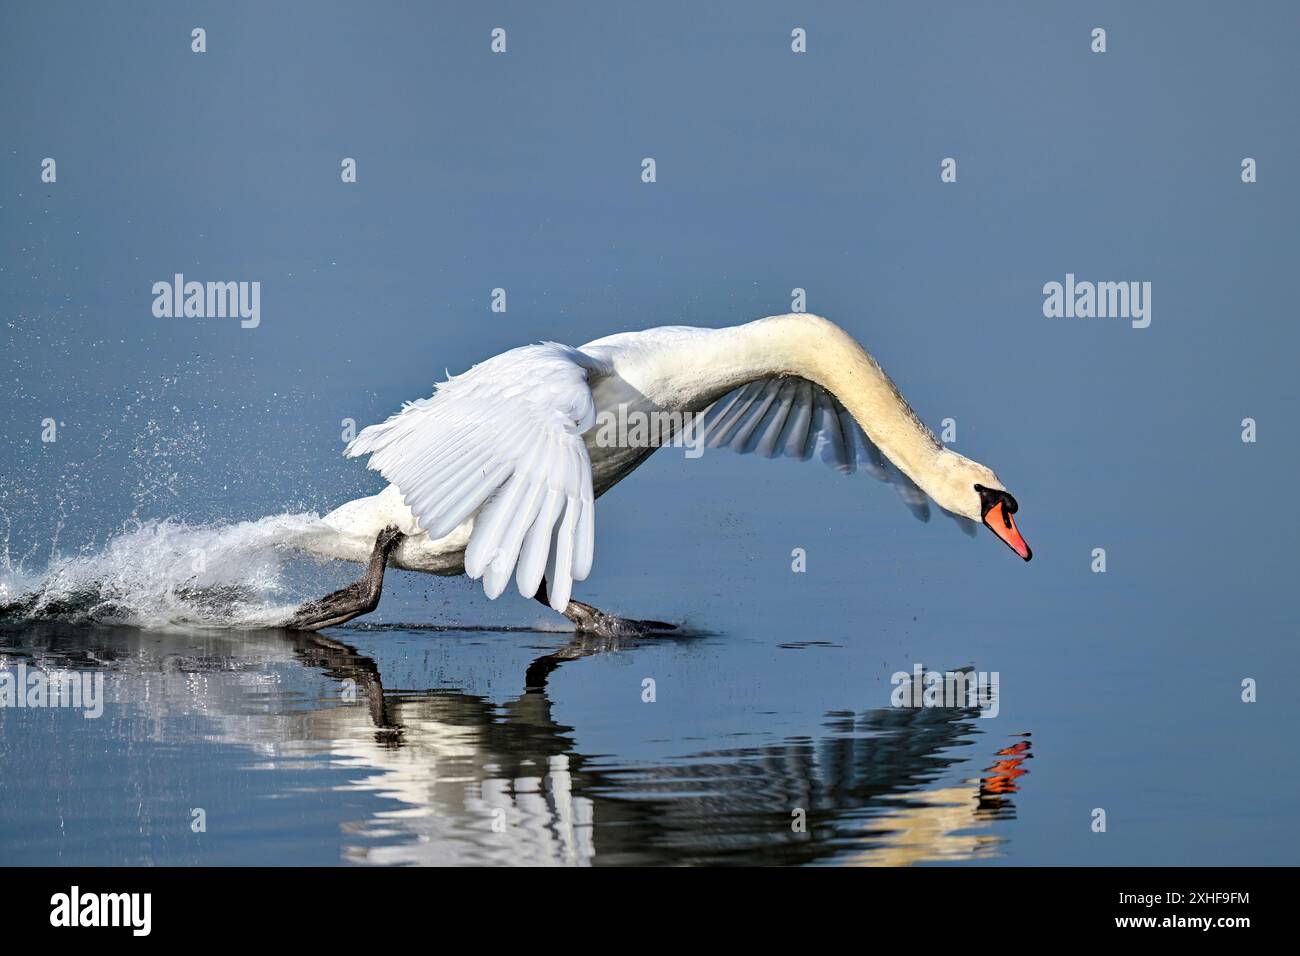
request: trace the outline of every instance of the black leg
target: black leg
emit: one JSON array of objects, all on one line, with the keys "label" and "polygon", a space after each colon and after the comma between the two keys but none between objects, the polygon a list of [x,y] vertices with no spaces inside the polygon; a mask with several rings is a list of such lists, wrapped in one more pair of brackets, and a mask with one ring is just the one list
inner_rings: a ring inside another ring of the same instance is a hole
[{"label": "black leg", "polygon": [[[620,618],[578,601],[570,600],[563,614],[573,623],[580,634],[590,634],[606,637],[634,637],[660,632],[677,630],[677,625],[661,621]],[[535,596],[536,600],[549,607],[549,599],[544,578]]]},{"label": "black leg", "polygon": [[391,524],[378,534],[366,572],[357,581],[320,599],[305,603],[284,626],[289,629],[312,630],[338,625],[374,610],[379,603],[387,560],[390,553],[406,536]]}]

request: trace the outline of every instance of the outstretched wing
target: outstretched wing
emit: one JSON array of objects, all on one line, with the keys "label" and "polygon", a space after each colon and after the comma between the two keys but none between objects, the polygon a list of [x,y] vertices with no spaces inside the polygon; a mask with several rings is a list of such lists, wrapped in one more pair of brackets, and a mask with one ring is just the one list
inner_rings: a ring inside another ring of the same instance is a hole
[{"label": "outstretched wing", "polygon": [[[890,483],[917,519],[928,521],[930,516],[929,499],[914,482],[885,457],[848,412],[828,390],[799,377],[787,376],[756,380],[721,397],[707,409],[701,422],[706,447],[726,447],[743,454],[758,454],[770,458],[785,456],[806,460],[817,457],[843,474],[865,471],[880,480]],[[969,536],[975,534],[975,525],[969,519],[946,511]]]},{"label": "outstretched wing", "polygon": [[421,528],[433,540],[444,537],[477,512],[465,556],[466,573],[472,580],[482,577],[486,596],[494,599],[503,592],[513,571],[521,595],[533,597],[546,573],[551,607],[562,612],[568,604],[573,580],[585,580],[591,568],[594,549],[594,502],[590,460],[581,434],[595,423],[595,409],[587,377],[609,371],[602,362],[576,349],[552,342],[507,351],[439,384],[432,397],[407,404],[387,421],[364,429],[345,449],[349,457],[370,454],[369,465],[397,487]]}]

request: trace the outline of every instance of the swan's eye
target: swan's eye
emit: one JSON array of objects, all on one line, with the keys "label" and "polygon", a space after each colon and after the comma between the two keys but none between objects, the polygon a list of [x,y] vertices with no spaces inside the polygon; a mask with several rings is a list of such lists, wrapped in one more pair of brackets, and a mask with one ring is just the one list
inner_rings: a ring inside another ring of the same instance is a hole
[{"label": "swan's eye", "polygon": [[1008,492],[998,489],[991,489],[978,483],[973,486],[981,498],[981,510],[985,515],[998,504],[1003,504],[1006,515],[1013,514],[1018,510],[1018,504],[1015,498]]}]

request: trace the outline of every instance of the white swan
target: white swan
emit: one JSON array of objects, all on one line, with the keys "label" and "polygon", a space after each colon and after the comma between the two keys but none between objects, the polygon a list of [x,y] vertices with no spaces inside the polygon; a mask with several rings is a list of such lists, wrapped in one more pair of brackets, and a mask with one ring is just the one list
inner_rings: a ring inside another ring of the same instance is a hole
[{"label": "white swan", "polygon": [[407,404],[386,422],[365,428],[345,450],[349,457],[369,455],[369,466],[392,482],[381,494],[347,503],[323,518],[328,531],[300,543],[321,556],[370,562],[366,576],[349,588],[303,607],[290,625],[313,628],[328,626],[373,609],[378,600],[385,560],[403,569],[481,579],[488,598],[497,598],[513,576],[522,595],[541,599],[583,628],[614,631],[656,622],[621,622],[571,598],[572,582],[586,579],[594,559],[594,500],[634,470],[657,446],[596,425],[609,419],[635,422],[657,414],[686,428],[693,412],[706,445],[769,456],[819,457],[843,471],[864,470],[892,483],[917,516],[928,519],[926,495],[971,532],[979,520],[1027,562],[1032,554],[1012,519],[1019,506],[990,468],[945,448],[919,419],[877,362],[843,330],[820,316],[788,313],[725,329],[667,327],[612,335],[575,348],[553,343],[525,346],[502,353],[437,386],[434,396]]}]

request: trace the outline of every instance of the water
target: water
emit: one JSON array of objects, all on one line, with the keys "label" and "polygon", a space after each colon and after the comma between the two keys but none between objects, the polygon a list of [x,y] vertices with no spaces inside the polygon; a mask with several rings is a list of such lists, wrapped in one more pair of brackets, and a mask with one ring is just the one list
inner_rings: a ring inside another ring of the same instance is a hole
[{"label": "water", "polygon": [[[686,536],[689,505],[677,519],[606,507],[654,576],[618,569],[621,539],[598,551],[614,573],[595,575],[584,597],[628,613],[678,611],[680,635],[619,641],[575,639],[556,615],[521,600],[486,603],[470,581],[394,573],[378,614],[316,636],[241,623],[282,609],[357,569],[298,562],[267,530],[313,524],[309,514],[218,527],[143,527],[76,563],[84,577],[133,565],[141,573],[118,592],[109,612],[149,627],[101,623],[81,608],[43,621],[12,613],[0,629],[0,667],[104,674],[104,716],[89,720],[73,709],[0,708],[0,860],[13,864],[857,864],[1294,862],[1294,761],[1286,744],[1289,722],[1257,716],[1295,712],[1266,678],[1266,702],[1247,706],[1220,673],[1235,652],[1208,639],[1214,630],[1170,605],[1169,624],[1187,653],[1134,639],[1123,588],[1104,604],[1077,602],[1053,587],[1006,592],[1000,604],[958,609],[929,597],[945,589],[947,571],[1021,585],[1023,566],[985,533],[973,543],[947,525],[916,525],[885,490],[871,500],[891,505],[862,529],[846,526],[814,550],[804,579],[762,555],[797,522],[720,513]],[[234,623],[192,619],[188,602],[164,600],[167,558],[193,539],[246,544],[252,557],[214,562],[212,580],[249,584]],[[891,707],[892,675],[916,665],[998,671],[997,709]],[[832,481],[814,517],[873,487]],[[644,479],[651,489],[681,465],[657,456]],[[827,477],[777,465],[777,485]],[[870,547],[883,538],[913,545],[889,557]],[[1107,810],[1108,833],[1092,832],[1093,811]],[[707,468],[728,473],[745,459],[715,459]],[[698,576],[704,555],[720,559],[710,578]],[[67,579],[67,565],[55,561],[52,580]],[[854,571],[868,587],[845,589]],[[1040,525],[1035,546],[1056,536]],[[206,829],[191,830],[200,809]]]},{"label": "water", "polygon": [[[986,726],[977,697],[943,709],[864,706],[861,694],[829,707],[816,696],[767,702],[760,684],[773,656],[835,664],[845,645],[755,626],[733,637],[684,624],[677,635],[629,640],[575,636],[550,621],[531,627],[359,623],[318,635],[275,629],[297,603],[285,603],[317,565],[297,566],[285,540],[318,527],[316,516],[300,514],[215,526],[150,521],[112,538],[103,549],[53,561],[40,576],[10,568],[0,587],[28,597],[8,604],[0,629],[0,673],[103,676],[102,698],[90,717],[71,707],[0,707],[0,762],[8,770],[0,784],[0,842],[6,863],[149,864],[301,863],[582,865],[607,864],[809,863],[897,864],[995,859],[1002,854],[1032,751],[1032,735]],[[391,596],[398,607],[428,580],[403,574]]]},{"label": "water", "polygon": [[[721,712],[675,733],[660,720],[680,702],[617,704],[617,697],[638,696],[641,671],[666,674],[715,667],[729,642],[707,634],[638,644],[591,641],[549,633],[396,628],[339,630],[329,637],[268,630],[161,634],[126,628],[48,624],[7,630],[0,638],[6,665],[100,670],[106,675],[107,716],[94,721],[68,710],[0,710],[3,762],[25,773],[6,776],[0,841],[6,863],[153,864],[314,863],[403,864],[816,863],[895,864],[993,859],[1002,853],[1031,751],[1030,738],[984,732],[974,711],[869,709],[800,714]],[[623,713],[624,746],[608,749],[613,713]],[[195,807],[206,811],[206,833],[190,832]],[[792,832],[792,812],[806,818],[806,832]]]},{"label": "water", "polygon": [[[799,13],[778,2],[663,3],[644,8],[518,4],[503,12],[511,52],[494,57],[478,16],[412,3],[363,18],[341,3],[207,10],[210,52],[197,56],[167,14],[108,4],[0,4],[0,78],[24,94],[0,98],[0,602],[40,595],[0,627],[4,667],[40,663],[104,677],[104,715],[0,707],[0,863],[704,862],[1000,864],[1300,864],[1295,507],[1300,455],[1293,264],[1300,190],[1284,159],[1297,153],[1300,23],[1291,5],[1101,4],[1094,22],[1061,5],[844,4]],[[576,345],[619,331],[674,324],[720,327],[790,310],[794,288],[873,352],[927,424],[1000,474],[1035,558],[1025,565],[985,531],[967,540],[945,519],[916,524],[887,487],[808,464],[660,452],[598,504],[595,571],[575,596],[617,614],[683,621],[686,636],[581,652],[533,683],[570,641],[557,615],[510,592],[490,604],[469,581],[391,574],[372,629],[331,630],[325,643],[273,630],[298,603],[344,585],[358,569],[301,560],[286,543],[338,504],[382,487],[360,462],[341,460],[345,437],[489,355],[540,339]],[[918,665],[998,673],[998,716],[892,708],[891,675]],[[261,324],[153,316],[151,286],[180,272],[198,281],[261,281]],[[1070,273],[1082,280],[1152,282],[1152,325],[1044,316],[1042,287]],[[1109,52],[1089,52],[1093,25],[1109,30]],[[789,52],[793,26],[808,29],[809,53]],[[58,182],[39,181],[41,158],[58,159]],[[358,183],[339,181],[342,158],[358,159]],[[1242,157],[1258,160],[1259,182],[1241,182]],[[958,182],[939,181],[943,158],[959,160]],[[489,311],[496,287],[509,289],[508,313]],[[658,182],[640,182],[645,156],[657,159]]]},{"label": "water", "polygon": [[288,544],[313,532],[332,533],[315,514],[279,514],[258,520],[212,525],[190,525],[174,519],[136,522],[130,530],[110,537],[103,549],[90,548],[52,561],[39,574],[26,570],[26,560],[15,561],[5,540],[0,555],[0,612],[23,619],[55,619],[91,623],[123,624],[153,629],[190,626],[263,627],[285,623],[299,603],[282,597],[292,586],[287,562],[295,553]]}]

